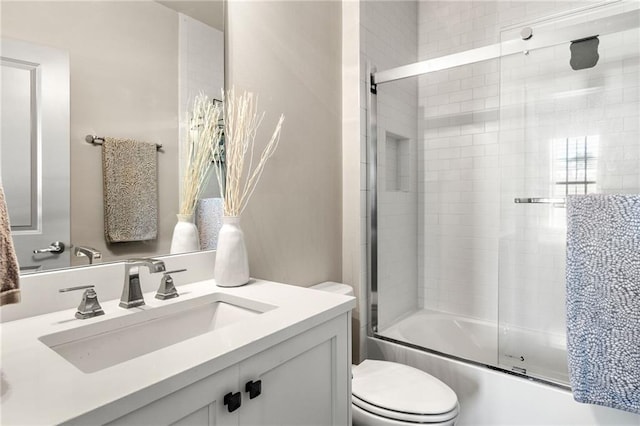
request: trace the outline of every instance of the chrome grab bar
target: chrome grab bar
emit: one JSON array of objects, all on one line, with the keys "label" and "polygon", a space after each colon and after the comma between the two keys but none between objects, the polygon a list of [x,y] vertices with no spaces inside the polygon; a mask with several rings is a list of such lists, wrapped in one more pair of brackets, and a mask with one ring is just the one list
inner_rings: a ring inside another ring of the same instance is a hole
[{"label": "chrome grab bar", "polygon": [[547,198],[525,197],[520,198],[515,198],[514,201],[515,203],[538,204],[565,204],[567,199],[561,198]]}]

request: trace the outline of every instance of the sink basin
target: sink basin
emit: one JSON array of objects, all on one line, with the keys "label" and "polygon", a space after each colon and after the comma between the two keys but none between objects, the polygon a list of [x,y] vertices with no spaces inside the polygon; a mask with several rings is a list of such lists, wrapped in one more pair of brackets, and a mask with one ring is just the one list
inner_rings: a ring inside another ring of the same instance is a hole
[{"label": "sink basin", "polygon": [[139,311],[126,315],[39,337],[39,340],[86,374],[92,373],[121,363],[203,334],[249,319],[275,308],[275,306],[223,293],[215,293],[159,307],[143,306]]}]

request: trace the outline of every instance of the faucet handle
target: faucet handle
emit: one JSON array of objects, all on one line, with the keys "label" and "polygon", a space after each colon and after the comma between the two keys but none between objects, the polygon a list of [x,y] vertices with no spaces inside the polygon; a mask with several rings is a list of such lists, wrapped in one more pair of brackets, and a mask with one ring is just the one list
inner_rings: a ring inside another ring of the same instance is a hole
[{"label": "faucet handle", "polygon": [[95,288],[95,285],[84,285],[82,286],[78,286],[66,288],[59,289],[59,292],[62,293],[67,292],[80,290],[87,289]]},{"label": "faucet handle", "polygon": [[85,319],[97,316],[103,315],[104,312],[99,303],[97,296],[97,294],[94,289],[95,285],[85,285],[60,289],[59,290],[60,293],[68,292],[70,291],[85,290],[80,303],[74,316],[79,319]]},{"label": "faucet handle", "polygon": [[177,270],[167,271],[163,273],[163,277],[161,280],[160,287],[159,287],[155,296],[157,299],[164,300],[177,297],[179,296],[174,284],[173,279],[170,274],[178,273],[187,271],[187,269],[179,269]]}]

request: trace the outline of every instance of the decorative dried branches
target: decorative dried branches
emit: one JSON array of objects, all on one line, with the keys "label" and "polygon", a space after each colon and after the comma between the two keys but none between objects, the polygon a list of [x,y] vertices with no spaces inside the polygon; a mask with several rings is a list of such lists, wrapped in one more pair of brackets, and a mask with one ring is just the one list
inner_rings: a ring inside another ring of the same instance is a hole
[{"label": "decorative dried branches", "polygon": [[223,115],[222,106],[201,93],[195,98],[192,112],[187,112],[187,122],[189,126],[187,137],[188,148],[187,165],[182,183],[180,214],[187,215],[194,214],[197,201],[206,187],[211,174],[211,169],[219,149],[219,143],[224,130],[218,124]]},{"label": "decorative dried branches", "polygon": [[[284,116],[281,116],[269,141],[261,154],[258,163],[254,166],[254,149],[256,133],[264,117],[264,111],[261,115],[257,113],[257,98],[252,92],[245,92],[237,97],[233,88],[227,94],[223,94],[224,113],[226,180],[223,176],[219,167],[215,168],[221,192],[224,196],[224,215],[229,216],[240,216],[244,210],[261,176],[267,161],[274,153],[278,145]],[[248,159],[248,164],[245,169],[245,163]]]}]

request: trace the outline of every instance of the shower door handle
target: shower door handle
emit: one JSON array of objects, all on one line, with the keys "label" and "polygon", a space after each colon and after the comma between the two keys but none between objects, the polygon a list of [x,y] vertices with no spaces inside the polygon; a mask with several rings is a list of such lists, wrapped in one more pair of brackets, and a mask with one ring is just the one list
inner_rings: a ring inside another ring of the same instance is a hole
[{"label": "shower door handle", "polygon": [[514,201],[515,203],[538,204],[565,204],[567,199],[561,198],[547,198],[523,197],[521,198],[515,198]]}]

